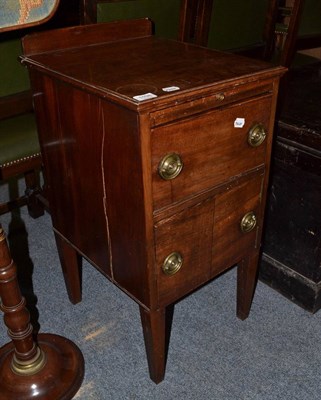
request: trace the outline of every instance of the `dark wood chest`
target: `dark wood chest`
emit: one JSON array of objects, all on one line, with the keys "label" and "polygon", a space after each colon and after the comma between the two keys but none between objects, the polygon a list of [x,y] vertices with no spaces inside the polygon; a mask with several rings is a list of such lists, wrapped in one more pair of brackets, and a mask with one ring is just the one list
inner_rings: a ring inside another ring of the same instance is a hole
[{"label": "dark wood chest", "polygon": [[248,315],[255,285],[265,203],[278,83],[284,69],[267,64],[183,43],[150,37],[150,22],[145,20],[80,27],[51,33],[49,44],[46,36],[40,35],[25,39],[23,61],[29,68],[37,117],[52,219],[59,252],[71,301],[81,301],[79,256],[83,256],[139,304],[151,377],[156,383],[163,379],[170,308],[175,302],[232,266],[238,264],[238,296],[237,315],[243,319]]},{"label": "dark wood chest", "polygon": [[275,148],[273,154],[271,180],[266,217],[266,230],[263,249],[263,255],[260,272],[260,279],[267,283],[309,311],[316,312],[321,306],[321,62],[307,66],[299,68],[289,72],[287,92],[280,116],[277,123]]}]

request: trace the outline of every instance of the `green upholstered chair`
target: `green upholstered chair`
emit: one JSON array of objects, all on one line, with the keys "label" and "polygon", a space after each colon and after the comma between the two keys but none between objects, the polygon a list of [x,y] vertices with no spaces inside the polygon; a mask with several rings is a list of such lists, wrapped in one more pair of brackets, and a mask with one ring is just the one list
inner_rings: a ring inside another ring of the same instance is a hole
[{"label": "green upholstered chair", "polygon": [[[32,217],[36,218],[44,213],[44,204],[38,200],[41,193],[39,178],[39,173],[42,164],[35,119],[32,109],[31,94],[26,92],[17,93],[8,95],[1,93],[0,102],[0,182],[9,181],[11,188],[20,176],[24,176],[26,187],[24,195],[19,196],[4,203],[0,203],[0,215],[20,206],[27,204],[29,213]],[[15,2],[5,1],[0,13],[0,33],[26,28],[38,25],[50,19],[57,10],[59,0],[43,0],[35,2],[26,1]],[[1,66],[10,70],[11,74],[10,55],[9,51],[7,59],[1,60]],[[12,70],[16,71],[17,60],[14,56]],[[1,35],[2,44],[6,41],[6,37]],[[5,78],[1,82],[2,86],[6,84]]]},{"label": "green upholstered chair", "polygon": [[26,187],[25,194],[9,201],[4,203],[0,203],[0,215],[17,207],[27,204],[29,213],[32,217],[36,218],[44,213],[44,206],[39,200],[38,196],[41,192],[39,178],[39,173],[42,163],[35,119],[32,108],[30,95],[22,94],[16,94],[0,98],[0,182],[15,179],[21,176],[24,176]]},{"label": "green upholstered chair", "polygon": [[[43,195],[44,191],[40,189],[39,174],[42,165],[35,120],[32,110],[31,93],[25,91],[29,86],[27,76],[27,72],[20,68],[17,60],[18,54],[21,54],[20,37],[34,29],[52,29],[60,27],[79,24],[79,8],[82,0],[61,0],[15,1],[6,0],[1,4],[0,21],[0,77],[0,184],[4,181],[10,182],[9,187],[15,189],[17,177],[24,176],[26,186],[25,195],[15,198],[11,198],[9,202],[0,203],[0,215],[17,207],[27,204],[30,215],[36,218],[44,213],[44,207],[48,209],[48,203]],[[16,197],[14,193],[8,197]]]}]

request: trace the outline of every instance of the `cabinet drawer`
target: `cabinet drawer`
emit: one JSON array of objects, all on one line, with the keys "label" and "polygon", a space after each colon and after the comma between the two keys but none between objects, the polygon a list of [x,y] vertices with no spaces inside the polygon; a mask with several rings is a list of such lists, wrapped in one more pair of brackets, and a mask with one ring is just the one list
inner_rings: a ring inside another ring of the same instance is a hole
[{"label": "cabinet drawer", "polygon": [[[179,121],[175,123],[159,127],[152,130],[152,164],[154,209],[161,208],[227,181],[231,178],[265,163],[267,136],[259,146],[250,145],[248,139],[250,132],[255,134],[265,132],[268,137],[272,132],[268,132],[270,117],[271,97],[267,96],[240,104],[220,109],[189,119]],[[179,172],[176,177],[168,176],[162,177],[164,171],[170,175]],[[255,131],[251,128],[259,125]]]}]

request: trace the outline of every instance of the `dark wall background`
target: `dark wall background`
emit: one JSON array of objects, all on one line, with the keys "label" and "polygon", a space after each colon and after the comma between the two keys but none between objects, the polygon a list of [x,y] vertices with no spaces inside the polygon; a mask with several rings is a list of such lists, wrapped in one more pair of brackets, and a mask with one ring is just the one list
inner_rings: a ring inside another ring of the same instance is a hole
[{"label": "dark wall background", "polygon": [[[209,47],[226,50],[250,46],[261,42],[265,16],[269,0],[214,0],[209,39]],[[180,0],[128,0],[126,1],[115,1],[111,3],[102,3],[98,5],[98,22],[105,22],[120,19],[150,17],[155,23],[155,34],[159,36],[176,39],[178,33]],[[27,73],[17,60],[21,53],[20,36],[9,39],[6,35],[0,34],[0,97],[28,89],[29,84]],[[304,34],[321,32],[321,0],[306,0],[300,31],[300,34]],[[62,4],[65,9],[60,10],[55,22],[44,27],[48,29],[53,26],[77,24],[77,4],[79,0],[63,0]]]}]

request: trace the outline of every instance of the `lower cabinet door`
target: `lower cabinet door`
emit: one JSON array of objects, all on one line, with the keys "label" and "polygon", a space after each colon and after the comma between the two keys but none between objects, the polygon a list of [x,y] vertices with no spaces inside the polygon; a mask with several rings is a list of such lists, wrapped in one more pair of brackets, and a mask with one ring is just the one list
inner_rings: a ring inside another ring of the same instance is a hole
[{"label": "lower cabinet door", "polygon": [[188,208],[174,215],[167,219],[162,220],[155,225],[156,253],[156,269],[158,289],[159,304],[164,305],[169,304],[183,296],[209,279],[211,271],[212,249],[213,224],[214,218],[214,202],[212,198]]},{"label": "lower cabinet door", "polygon": [[258,235],[262,221],[261,195],[263,182],[263,175],[259,174],[230,189],[218,194],[215,199],[215,211],[213,237],[213,245],[212,276],[216,275],[225,269],[240,261],[244,257],[260,245]]},{"label": "lower cabinet door", "polygon": [[257,243],[261,217],[261,192],[263,176],[259,174],[241,183],[226,187],[220,193],[156,223],[154,229],[156,248],[156,275],[158,291],[159,306],[165,306],[177,300],[233,265],[255,249],[260,244]]}]

